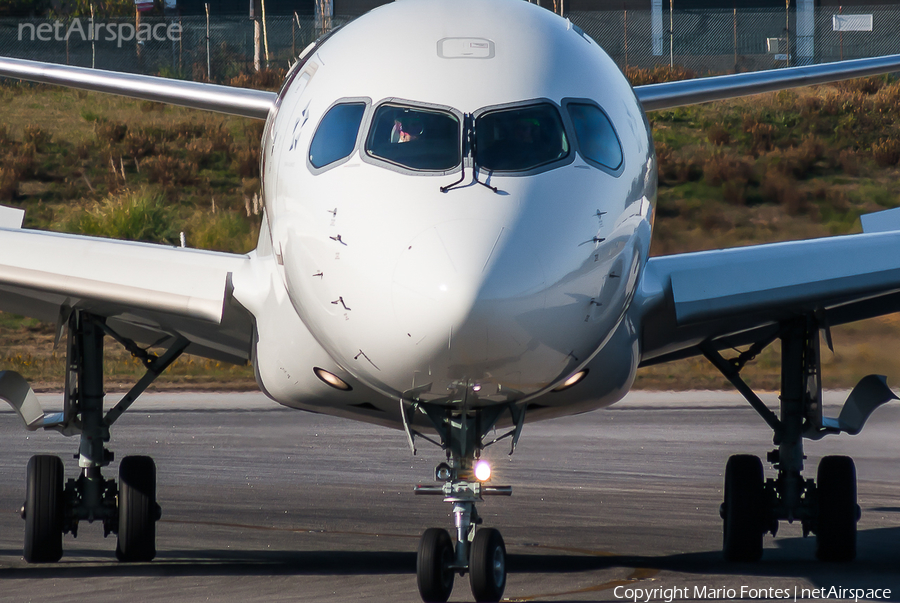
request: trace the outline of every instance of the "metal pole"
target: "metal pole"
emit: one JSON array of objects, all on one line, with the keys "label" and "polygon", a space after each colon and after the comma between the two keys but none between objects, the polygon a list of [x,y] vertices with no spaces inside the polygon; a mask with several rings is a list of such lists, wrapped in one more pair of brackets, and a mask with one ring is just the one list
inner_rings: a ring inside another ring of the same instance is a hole
[{"label": "metal pole", "polygon": [[268,44],[267,31],[266,17],[265,0],[261,0],[262,22],[263,36],[265,52],[266,62],[266,69],[269,70],[270,57]]},{"label": "metal pole", "polygon": [[141,44],[139,38],[140,25],[141,21],[141,16],[140,12],[136,7],[135,14],[135,30],[136,56],[140,62],[141,56]]},{"label": "metal pole", "polygon": [[210,18],[209,3],[205,3],[206,19],[206,41],[207,63],[207,75],[208,81],[212,81],[211,72],[210,42]]},{"label": "metal pole", "polygon": [[[839,31],[840,47],[840,60],[843,61],[843,31]],[[839,6],[839,15],[842,14],[842,6]]]},{"label": "metal pole", "polygon": [[738,69],[737,34],[736,13],[736,6],[734,6],[733,11],[733,30],[734,52],[734,69],[736,73]]},{"label": "metal pole", "polygon": [[95,67],[96,55],[95,43],[95,39],[94,14],[94,6],[92,2],[90,5],[90,12],[91,16],[90,21],[90,26],[91,28],[90,35],[92,51],[92,69],[96,68]]},{"label": "metal pole", "polygon": [[627,16],[627,8],[623,3],[624,23],[624,50],[625,68],[628,69],[628,39]]},{"label": "metal pole", "polygon": [[250,18],[254,24],[254,46],[253,63],[255,72],[259,72],[261,68],[260,61],[260,25],[259,20],[256,15],[255,4],[257,0],[250,0]]},{"label": "metal pole", "polygon": [[670,69],[674,68],[674,62],[673,39],[674,29],[673,8],[673,4],[674,0],[670,0]]},{"label": "metal pole", "polygon": [[183,75],[184,70],[183,65],[183,40],[184,36],[183,33],[184,31],[182,17],[179,11],[179,38],[178,42],[179,48],[179,73]]},{"label": "metal pole", "polygon": [[790,39],[789,16],[789,10],[790,0],[786,0],[786,29],[785,27],[786,35],[786,66],[790,68]]},{"label": "metal pole", "polygon": [[294,19],[292,19],[292,58],[296,58],[296,45],[295,41],[296,29],[296,25],[295,21],[297,18],[297,13],[295,10],[294,15]]}]

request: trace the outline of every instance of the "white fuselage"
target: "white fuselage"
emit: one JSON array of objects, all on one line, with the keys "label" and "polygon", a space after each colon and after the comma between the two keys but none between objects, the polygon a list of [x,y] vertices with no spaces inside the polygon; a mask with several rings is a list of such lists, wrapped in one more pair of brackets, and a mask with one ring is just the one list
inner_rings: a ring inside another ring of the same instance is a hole
[{"label": "white fuselage", "polygon": [[[656,193],[656,165],[647,122],[631,88],[610,57],[566,20],[520,0],[399,0],[347,25],[313,50],[292,70],[266,127],[262,164],[267,220],[257,257],[269,292],[243,302],[257,317],[256,367],[261,386],[282,404],[340,414],[368,414],[371,420],[394,424],[393,416],[372,416],[396,406],[399,398],[475,406],[526,399],[560,414],[608,404],[622,397],[632,381],[638,358],[637,331],[626,314],[648,252],[651,215]],[[385,106],[440,112],[460,122],[460,146],[468,123],[488,124],[478,116],[499,109],[538,106],[560,112],[565,130],[562,158],[532,170],[478,170],[478,178],[498,191],[473,182],[472,159],[463,145],[459,164],[445,169],[414,171],[373,157],[376,111]],[[359,132],[350,154],[321,169],[310,163],[310,144],[329,109],[342,103],[360,107]],[[587,145],[573,130],[571,102],[596,105],[607,115],[621,147],[622,164],[606,170],[584,157]],[[335,391],[314,377],[315,365],[334,373],[354,387],[350,392]],[[568,392],[547,393],[566,378],[587,366],[588,378]]]}]

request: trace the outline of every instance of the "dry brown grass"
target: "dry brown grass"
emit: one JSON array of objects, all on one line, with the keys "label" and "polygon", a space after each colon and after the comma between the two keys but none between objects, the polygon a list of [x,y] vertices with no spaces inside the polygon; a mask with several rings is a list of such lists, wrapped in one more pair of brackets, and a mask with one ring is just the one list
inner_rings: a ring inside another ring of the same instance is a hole
[{"label": "dry brown grass", "polygon": [[888,138],[872,145],[872,154],[873,158],[878,165],[882,167],[889,167],[896,166],[900,161],[900,139],[894,138]]},{"label": "dry brown grass", "polygon": [[697,73],[689,69],[679,65],[672,67],[665,65],[649,68],[642,68],[631,66],[625,68],[625,74],[628,80],[635,86],[666,82],[683,80],[697,78]]},{"label": "dry brown grass", "polygon": [[150,181],[165,187],[191,185],[197,183],[199,167],[196,162],[179,158],[171,155],[160,155],[147,158],[141,164],[141,169],[146,171]]},{"label": "dry brown grass", "polygon": [[248,147],[241,146],[232,149],[232,168],[235,173],[242,178],[259,178],[260,174],[260,162],[258,150]]},{"label": "dry brown grass", "polygon": [[731,141],[731,134],[725,127],[719,124],[713,124],[707,131],[707,137],[710,143],[716,146],[721,146],[728,145]]},{"label": "dry brown grass", "polygon": [[726,183],[741,184],[745,185],[755,178],[754,165],[752,161],[733,152],[715,152],[707,157],[703,167],[703,175],[709,185],[720,186]]},{"label": "dry brown grass", "polygon": [[232,78],[227,84],[231,86],[268,90],[278,90],[283,82],[287,71],[280,69],[265,69],[258,72],[252,72],[238,75]]},{"label": "dry brown grass", "polygon": [[128,126],[123,123],[104,121],[96,123],[95,127],[97,139],[101,144],[112,145],[121,142],[125,137],[128,131]]}]

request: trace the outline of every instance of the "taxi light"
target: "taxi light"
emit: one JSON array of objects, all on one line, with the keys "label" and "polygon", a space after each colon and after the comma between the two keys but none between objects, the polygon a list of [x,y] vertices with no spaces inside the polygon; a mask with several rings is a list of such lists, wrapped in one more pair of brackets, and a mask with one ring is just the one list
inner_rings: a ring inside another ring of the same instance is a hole
[{"label": "taxi light", "polygon": [[475,476],[478,481],[486,481],[490,479],[492,471],[489,463],[485,460],[480,460],[475,463],[474,468],[474,472]]},{"label": "taxi light", "polygon": [[575,373],[568,378],[560,385],[551,391],[560,392],[565,390],[575,385],[581,381],[588,373],[588,369],[585,369]]},{"label": "taxi light", "polygon": [[313,371],[318,378],[325,383],[336,389],[344,391],[349,391],[352,389],[350,385],[332,373],[318,367],[314,367]]}]

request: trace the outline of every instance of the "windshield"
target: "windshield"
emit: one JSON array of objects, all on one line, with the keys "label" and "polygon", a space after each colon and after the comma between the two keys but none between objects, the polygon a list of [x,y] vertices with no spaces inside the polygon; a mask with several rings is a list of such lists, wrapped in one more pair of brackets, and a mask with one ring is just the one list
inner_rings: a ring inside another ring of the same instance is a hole
[{"label": "windshield", "polygon": [[388,104],[381,106],[376,110],[366,144],[366,150],[369,155],[412,170],[437,171],[449,170],[459,165],[461,157],[460,146],[460,123],[456,116],[448,112]]},{"label": "windshield", "polygon": [[558,110],[548,102],[536,105],[488,112],[479,117],[475,124],[475,161],[480,168],[496,171],[526,171],[565,158],[569,153],[569,144]]},{"label": "windshield", "polygon": [[327,112],[318,127],[310,146],[309,157],[310,163],[316,168],[321,168],[347,157],[352,154],[356,144],[359,128],[365,109],[365,103],[346,103],[336,105]]},{"label": "windshield", "polygon": [[622,164],[623,156],[621,147],[612,125],[607,117],[600,108],[594,105],[585,103],[569,103],[568,109],[574,128],[580,151],[585,158],[613,170],[617,169]]}]

